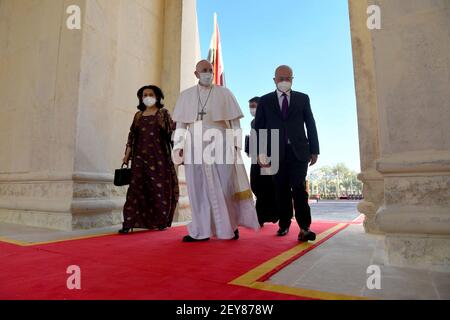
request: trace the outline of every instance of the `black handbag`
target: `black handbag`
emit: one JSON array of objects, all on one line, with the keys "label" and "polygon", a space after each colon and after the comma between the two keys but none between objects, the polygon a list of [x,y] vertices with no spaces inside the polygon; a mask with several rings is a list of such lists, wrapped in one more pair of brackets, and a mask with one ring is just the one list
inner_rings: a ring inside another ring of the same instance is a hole
[{"label": "black handbag", "polygon": [[[115,171],[114,180],[114,185],[117,186],[123,186],[128,185],[130,184],[132,175],[131,174],[131,168],[128,168],[128,165],[124,163],[120,169],[116,169]],[[123,167],[126,166],[126,168]]]}]

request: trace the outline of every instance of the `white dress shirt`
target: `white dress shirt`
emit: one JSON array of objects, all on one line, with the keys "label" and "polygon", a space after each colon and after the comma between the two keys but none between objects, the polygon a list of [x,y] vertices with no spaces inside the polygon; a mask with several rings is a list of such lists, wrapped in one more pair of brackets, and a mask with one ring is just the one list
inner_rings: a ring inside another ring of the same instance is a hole
[{"label": "white dress shirt", "polygon": [[[282,106],[284,98],[283,95],[285,93],[277,89],[277,93],[279,101],[280,110],[282,111]],[[291,91],[290,91],[286,93],[288,101],[288,108],[290,104],[290,99]]]},{"label": "white dress shirt", "polygon": [[[284,100],[284,96],[282,95],[285,93],[277,89],[277,93],[279,101],[280,110],[282,111],[282,105]],[[288,103],[288,107],[290,106],[290,102],[291,90],[287,91],[289,92],[286,92]],[[290,141],[289,138],[287,143],[290,144]]]}]

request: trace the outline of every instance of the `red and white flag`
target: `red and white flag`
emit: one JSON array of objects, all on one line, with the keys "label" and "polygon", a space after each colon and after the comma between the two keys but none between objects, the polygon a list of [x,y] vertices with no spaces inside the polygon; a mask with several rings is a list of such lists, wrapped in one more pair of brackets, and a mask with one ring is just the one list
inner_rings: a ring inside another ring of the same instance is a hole
[{"label": "red and white flag", "polygon": [[211,40],[210,47],[208,55],[208,59],[213,66],[214,74],[214,84],[222,86],[226,86],[225,81],[224,67],[222,55],[222,51],[219,28],[217,20],[217,15],[218,14],[214,13],[214,28]]}]

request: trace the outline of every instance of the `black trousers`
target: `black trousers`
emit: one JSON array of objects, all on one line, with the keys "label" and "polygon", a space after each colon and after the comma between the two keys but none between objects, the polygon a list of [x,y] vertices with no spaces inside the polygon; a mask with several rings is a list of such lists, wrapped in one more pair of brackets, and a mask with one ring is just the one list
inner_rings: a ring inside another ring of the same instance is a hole
[{"label": "black trousers", "polygon": [[251,188],[256,197],[256,205],[255,205],[258,217],[259,223],[262,224],[266,222],[271,222],[275,223],[279,221],[277,202],[274,185],[272,177],[268,175],[266,176],[261,175],[261,167],[257,164],[251,164],[250,177]]},{"label": "black trousers", "polygon": [[279,172],[273,176],[276,191],[277,201],[279,208],[278,212],[280,217],[279,224],[280,228],[286,228],[290,226],[293,215],[292,202],[294,203],[295,213],[295,217],[298,224],[302,229],[309,229],[311,222],[311,212],[308,200],[309,196],[306,189],[306,178],[309,162],[298,160],[292,150],[291,146],[287,144],[285,158],[280,161]]}]

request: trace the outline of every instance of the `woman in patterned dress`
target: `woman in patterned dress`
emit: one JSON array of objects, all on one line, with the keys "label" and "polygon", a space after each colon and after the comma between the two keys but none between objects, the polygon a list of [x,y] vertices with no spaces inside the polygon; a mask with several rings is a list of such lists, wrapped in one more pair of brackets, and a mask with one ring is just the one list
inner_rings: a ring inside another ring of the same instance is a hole
[{"label": "woman in patterned dress", "polygon": [[141,88],[137,93],[139,101],[138,111],[135,115],[131,126],[123,163],[127,164],[131,160],[132,179],[129,186],[123,211],[124,219],[123,226],[119,233],[125,234],[134,228],[156,229],[163,230],[171,226],[174,213],[179,197],[179,189],[177,176],[171,156],[171,138],[174,128],[174,124],[169,113],[161,102],[164,96],[160,88],[151,85]]}]

